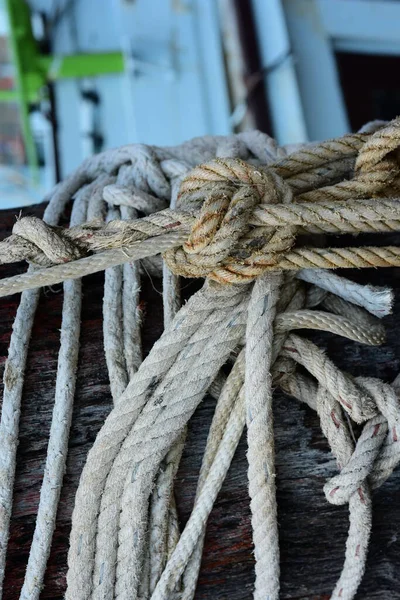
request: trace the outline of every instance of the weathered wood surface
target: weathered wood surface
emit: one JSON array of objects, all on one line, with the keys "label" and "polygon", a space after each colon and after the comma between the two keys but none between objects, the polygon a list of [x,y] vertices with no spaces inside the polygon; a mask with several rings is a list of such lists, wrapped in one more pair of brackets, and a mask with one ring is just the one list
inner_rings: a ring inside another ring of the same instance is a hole
[{"label": "weathered wood surface", "polygon": [[[326,478],[336,473],[336,467],[321,433],[317,417],[311,410],[280,393],[275,394],[275,424],[282,581],[281,599],[312,600],[327,600],[342,567],[347,529],[347,508],[328,505],[322,490]],[[33,532],[46,451],[53,401],[62,306],[61,285],[42,293],[30,347],[23,399],[14,509],[12,520],[4,600],[18,599]],[[107,373],[102,347],[102,274],[85,278],[78,381],[67,465],[52,551],[41,599],[61,600],[65,589],[66,557],[74,495],[85,458],[111,406]],[[252,598],[253,560],[247,489],[245,440],[243,438],[210,519],[197,598],[211,600],[246,600]],[[375,495],[373,531],[366,576],[358,595],[359,600],[400,600],[400,469]],[[389,336],[384,347],[372,348],[329,335],[314,335],[339,365],[355,374],[374,375],[390,382],[400,370],[400,338],[398,327],[400,308],[400,270],[383,270],[350,273],[359,280],[391,285],[396,289],[397,301],[393,316],[385,319]],[[190,435],[176,483],[176,491],[181,522],[185,523],[191,508],[201,456],[213,410],[213,401],[209,399],[203,402],[190,423]],[[143,299],[145,303],[144,346],[147,353],[161,331],[162,311],[159,281],[143,281]],[[0,298],[0,357],[2,368],[6,359],[11,328],[19,297]],[[9,235],[17,210],[1,213],[0,238]],[[14,273],[26,267],[1,267],[0,278]],[[43,206],[29,209],[29,214],[42,215]]]}]

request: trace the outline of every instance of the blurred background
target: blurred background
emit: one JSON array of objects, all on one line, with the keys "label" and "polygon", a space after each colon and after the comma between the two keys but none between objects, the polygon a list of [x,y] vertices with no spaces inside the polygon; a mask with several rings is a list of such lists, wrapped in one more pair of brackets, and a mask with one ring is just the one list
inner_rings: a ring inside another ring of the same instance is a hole
[{"label": "blurred background", "polygon": [[0,0],[0,209],[38,203],[55,183],[66,176],[87,157],[106,148],[137,142],[161,145],[174,145],[192,137],[209,134],[220,135],[257,128],[274,136],[281,143],[293,143],[339,136],[373,119],[391,119],[400,112],[400,0]]}]

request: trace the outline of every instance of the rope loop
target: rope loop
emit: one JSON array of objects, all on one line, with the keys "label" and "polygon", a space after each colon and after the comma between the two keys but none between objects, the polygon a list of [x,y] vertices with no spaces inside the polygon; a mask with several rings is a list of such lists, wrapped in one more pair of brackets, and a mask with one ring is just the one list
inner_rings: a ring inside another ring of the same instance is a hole
[{"label": "rope loop", "polygon": [[[84,249],[75,239],[73,242],[68,239],[66,231],[59,227],[52,227],[37,217],[31,216],[18,219],[14,225],[13,230],[14,237],[18,236],[24,245],[28,250],[28,256],[35,258],[37,263],[45,266],[53,264],[59,264],[66,263],[81,258],[85,253]],[[38,254],[38,248],[42,253]]]},{"label": "rope loop", "polygon": [[364,483],[368,483],[371,487],[376,488],[384,483],[400,460],[400,448],[398,441],[400,434],[400,404],[399,399],[393,386],[373,378],[360,377],[356,379],[360,386],[369,392],[376,404],[376,415],[366,422],[360,435],[357,440],[352,456],[347,464],[338,475],[332,478],[325,484],[324,489],[327,500],[333,504],[345,504],[349,502],[351,497]]}]

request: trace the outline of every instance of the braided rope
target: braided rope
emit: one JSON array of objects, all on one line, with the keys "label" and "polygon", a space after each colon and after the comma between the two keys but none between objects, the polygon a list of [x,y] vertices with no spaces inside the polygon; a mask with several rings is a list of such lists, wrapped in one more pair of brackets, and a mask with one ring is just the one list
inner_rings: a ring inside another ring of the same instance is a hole
[{"label": "braided rope", "polygon": [[[255,598],[279,598],[279,558],[272,416],[272,381],[319,412],[323,431],[337,459],[340,473],[324,485],[328,502],[349,504],[350,525],[344,568],[331,598],[353,600],[364,571],[371,525],[370,488],[383,484],[400,460],[398,437],[400,409],[395,387],[369,378],[354,378],[340,371],[315,344],[291,332],[298,329],[318,329],[367,344],[382,344],[385,330],[376,318],[390,313],[392,298],[389,290],[362,286],[323,270],[339,267],[400,266],[400,250],[396,247],[313,248],[297,245],[297,234],[383,232],[400,230],[397,153],[400,142],[400,121],[373,124],[360,133],[290,151],[258,131],[231,137],[200,138],[176,148],[128,146],[93,157],[54,191],[46,214],[47,224],[33,217],[17,220],[12,236],[0,244],[0,262],[13,262],[25,258],[37,265],[26,274],[0,281],[0,295],[71,279],[78,281],[66,282],[56,400],[50,436],[49,452],[35,534],[21,598],[38,599],[52,538],[65,458],[73,396],[79,334],[80,276],[106,269],[104,300],[104,343],[114,406],[88,456],[76,497],[69,555],[67,600],[194,598],[207,520],[246,423],[248,431],[249,486],[256,561]],[[38,297],[37,290],[24,292],[14,328],[6,370],[0,440],[3,445],[0,485],[0,580],[3,574],[11,508],[20,403],[27,347]],[[219,397],[203,460],[193,512],[180,536],[172,484],[183,448],[187,421],[208,390]],[[140,323],[140,264],[158,274],[160,267],[154,256],[163,251],[164,333],[145,360],[141,362]],[[178,275],[209,278],[203,288],[180,309]],[[54,227],[67,201],[77,195],[70,229]],[[354,445],[346,415],[364,426]],[[220,366],[238,356],[226,380],[219,375]],[[296,371],[299,364],[309,375]]]}]

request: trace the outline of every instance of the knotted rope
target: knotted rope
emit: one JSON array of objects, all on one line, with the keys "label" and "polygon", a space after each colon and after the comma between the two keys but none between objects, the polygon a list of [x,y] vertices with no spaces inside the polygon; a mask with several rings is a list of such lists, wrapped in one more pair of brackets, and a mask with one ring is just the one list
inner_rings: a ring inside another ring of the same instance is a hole
[{"label": "knotted rope", "polygon": [[[66,456],[77,365],[81,297],[79,277],[106,268],[104,299],[104,344],[114,406],[89,453],[76,496],[70,543],[67,600],[194,598],[207,520],[246,425],[248,444],[248,471],[256,563],[255,599],[279,599],[279,562],[272,405],[272,386],[278,386],[318,412],[323,431],[338,462],[339,474],[325,485],[327,501],[338,504],[348,503],[350,523],[344,568],[331,598],[352,600],[363,575],[371,526],[371,489],[383,484],[400,460],[400,408],[396,387],[371,378],[355,378],[340,371],[314,343],[292,332],[297,329],[322,329],[372,346],[384,342],[384,330],[378,319],[391,310],[391,291],[359,285],[324,269],[400,265],[400,250],[393,246],[329,248],[304,245],[301,235],[400,231],[399,174],[400,120],[387,124],[373,123],[357,134],[293,150],[278,147],[274,141],[258,131],[225,138],[200,138],[176,148],[129,146],[95,156],[52,192],[44,221],[28,216],[16,221],[12,236],[0,244],[0,262],[30,261],[29,273],[0,281],[0,295],[24,290],[14,326],[4,378],[4,394],[0,433],[0,579],[3,580],[15,467],[19,415],[26,354],[38,298],[36,287],[64,281],[64,305],[55,402],[48,454],[35,532],[21,598],[33,600],[39,597],[51,543]],[[188,421],[207,391],[218,398],[202,464],[193,511],[181,535],[173,494],[173,481],[179,465]],[[163,275],[165,331],[143,362],[141,357],[139,304],[141,268]],[[179,276],[207,278],[202,288],[179,310]],[[56,227],[60,215],[70,198],[75,201],[69,229]],[[361,435],[354,441],[350,420],[363,425]],[[232,366],[227,378],[220,370],[225,364]],[[163,266],[156,256],[162,251]]]},{"label": "knotted rope", "polygon": [[[61,264],[53,268],[1,282],[0,295],[74,278],[165,250],[166,263],[178,274],[196,277],[207,276],[218,281],[234,283],[247,282],[265,271],[314,267],[327,268],[381,266],[398,266],[400,255],[398,247],[314,248],[293,248],[295,227],[302,232],[353,233],[372,231],[391,231],[399,229],[396,199],[385,195],[397,187],[398,173],[395,153],[400,137],[399,121],[395,121],[372,136],[361,133],[300,151],[291,157],[265,168],[252,166],[240,160],[220,159],[194,169],[182,184],[180,203],[185,210],[165,210],[131,222],[111,221],[106,226],[96,223],[61,231],[33,217],[20,219],[14,227],[13,235],[0,246],[0,261],[11,262],[25,258],[40,265]],[[352,155],[357,157],[351,167],[345,163],[354,178],[331,185],[331,180],[343,175],[341,163],[336,171],[332,166]],[[86,164],[73,178],[94,176]],[[293,204],[293,191],[300,187],[301,191]],[[112,199],[112,188],[107,187],[106,199]],[[89,252],[98,252],[94,256],[78,259]],[[378,203],[371,195],[385,196]],[[312,178],[320,187],[312,188]],[[190,237],[181,247],[191,229]],[[118,202],[128,202],[124,188],[125,199]],[[303,186],[306,175],[308,187]],[[139,204],[144,208],[144,198]],[[111,160],[111,172],[115,167]]]}]

